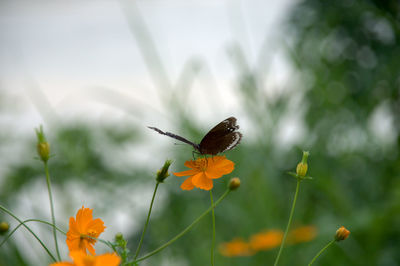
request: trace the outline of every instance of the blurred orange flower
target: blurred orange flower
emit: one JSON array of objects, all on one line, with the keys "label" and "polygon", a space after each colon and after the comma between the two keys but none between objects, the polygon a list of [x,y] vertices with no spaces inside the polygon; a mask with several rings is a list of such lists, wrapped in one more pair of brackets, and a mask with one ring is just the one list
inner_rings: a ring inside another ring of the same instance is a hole
[{"label": "blurred orange flower", "polygon": [[254,251],[267,250],[280,246],[283,236],[283,232],[279,230],[268,230],[270,231],[261,232],[254,235],[250,238],[250,246]]},{"label": "blurred orange flower", "polygon": [[183,172],[174,173],[174,175],[179,176],[191,176],[182,183],[181,188],[184,190],[191,190],[195,187],[206,190],[212,189],[213,185],[213,180],[221,177],[224,175],[231,173],[234,169],[234,163],[226,158],[225,156],[216,156],[209,158],[199,158],[195,160],[186,161],[184,165],[192,170],[181,171]]},{"label": "blurred orange flower", "polygon": [[243,240],[239,238],[236,238],[229,242],[224,243],[219,246],[219,250],[222,255],[227,257],[244,256],[249,256],[254,254],[254,253],[250,248],[249,244]]},{"label": "blurred orange flower", "polygon": [[110,253],[104,254],[97,256],[87,255],[85,252],[79,250],[75,251],[71,251],[69,256],[73,259],[73,263],[69,262],[59,262],[51,264],[50,266],[117,266],[119,265],[121,260],[119,256],[118,255],[114,253]]},{"label": "blurred orange flower", "polygon": [[288,243],[293,244],[311,241],[312,240],[316,237],[317,233],[317,228],[314,226],[310,226],[305,226],[299,227],[290,231],[288,235]]},{"label": "blurred orange flower", "polygon": [[[231,242],[223,243],[220,247],[219,252],[224,256],[230,257],[235,256],[249,256],[261,251],[269,250],[280,246],[281,245],[284,233],[279,230],[268,230],[252,235],[249,241],[247,242],[239,238],[234,238]],[[290,244],[294,244],[298,243],[311,241],[315,238],[317,234],[317,230],[315,226],[302,226],[290,231],[288,235],[288,240]]]},{"label": "blurred orange flower", "polygon": [[75,250],[82,250],[86,255],[86,249],[93,255],[95,255],[95,250],[93,247],[96,241],[95,239],[91,238],[92,237],[98,238],[99,236],[105,229],[104,222],[98,218],[93,220],[92,209],[86,208],[83,207],[77,212],[75,221],[74,217],[70,217],[69,226],[69,230],[67,233],[67,237],[66,242],[68,247],[71,252]]}]

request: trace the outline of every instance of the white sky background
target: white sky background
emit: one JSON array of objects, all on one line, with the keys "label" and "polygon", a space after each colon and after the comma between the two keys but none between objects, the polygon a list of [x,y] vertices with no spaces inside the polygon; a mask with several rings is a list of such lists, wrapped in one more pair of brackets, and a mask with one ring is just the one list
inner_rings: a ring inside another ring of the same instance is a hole
[{"label": "white sky background", "polygon": [[[14,95],[14,100],[21,103],[28,110],[27,128],[32,128],[43,121],[37,110],[32,105],[32,80],[60,115],[64,117],[114,117],[119,115],[118,111],[100,102],[97,97],[97,86],[105,87],[133,98],[144,107],[150,110],[157,109],[162,114],[169,112],[160,108],[155,85],[143,59],[142,52],[130,30],[119,1],[45,1],[1,1],[0,8],[0,88]],[[144,20],[151,35],[155,42],[170,81],[175,83],[186,61],[194,57],[206,63],[207,67],[195,85],[190,110],[196,118],[203,119],[209,123],[210,115],[224,118],[237,108],[233,89],[234,75],[231,62],[226,51],[235,42],[240,42],[251,64],[255,64],[261,46],[266,38],[274,56],[272,61],[275,81],[286,80],[288,68],[277,48],[281,34],[279,26],[281,21],[293,0],[269,1],[257,0],[241,1],[237,0],[229,1],[157,1],[152,1],[134,1]],[[223,96],[223,106],[208,108],[211,95],[206,90]],[[157,123],[161,128],[163,119],[156,117],[161,114],[153,113],[149,115],[149,123]]]}]

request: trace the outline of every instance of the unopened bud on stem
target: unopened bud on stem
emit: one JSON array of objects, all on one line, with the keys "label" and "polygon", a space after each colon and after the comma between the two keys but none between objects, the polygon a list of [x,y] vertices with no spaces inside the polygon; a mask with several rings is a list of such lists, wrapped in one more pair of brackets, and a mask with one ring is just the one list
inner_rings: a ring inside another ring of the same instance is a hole
[{"label": "unopened bud on stem", "polygon": [[37,151],[39,156],[42,161],[46,163],[50,157],[50,145],[46,140],[43,130],[43,128],[41,125],[39,129],[35,129],[38,141],[37,146]]},{"label": "unopened bud on stem", "polygon": [[231,179],[228,186],[230,190],[235,190],[240,187],[240,183],[241,183],[240,179],[237,177],[235,177]]},{"label": "unopened bud on stem", "polygon": [[172,164],[172,160],[166,160],[163,166],[160,170],[157,171],[157,175],[156,180],[161,183],[169,176],[168,170],[171,164]]},{"label": "unopened bud on stem", "polygon": [[301,162],[297,165],[296,170],[296,174],[300,177],[302,178],[306,176],[308,168],[307,160],[309,155],[309,152],[307,151],[303,151],[303,157]]},{"label": "unopened bud on stem", "polygon": [[3,221],[4,222],[0,222],[0,235],[5,234],[9,229],[9,225],[8,223]]},{"label": "unopened bud on stem", "polygon": [[335,240],[338,241],[344,240],[349,236],[350,232],[351,231],[347,230],[344,226],[341,226],[336,232],[335,236]]}]

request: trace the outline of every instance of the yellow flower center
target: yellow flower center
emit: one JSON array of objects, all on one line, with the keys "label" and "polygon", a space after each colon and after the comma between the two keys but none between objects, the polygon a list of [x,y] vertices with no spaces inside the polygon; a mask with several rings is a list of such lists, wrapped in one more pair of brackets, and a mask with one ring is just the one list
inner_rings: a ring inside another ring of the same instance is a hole
[{"label": "yellow flower center", "polygon": [[203,158],[202,158],[200,159],[199,159],[194,162],[196,166],[196,168],[203,172],[207,170],[207,166],[208,164],[207,159]]},{"label": "yellow flower center", "polygon": [[87,234],[81,234],[80,238],[82,239],[80,240],[86,240],[90,242],[88,243],[95,243],[96,241],[97,240],[92,238],[96,238],[97,234],[97,231],[93,229],[89,229],[87,232]]},{"label": "yellow flower center", "polygon": [[96,237],[97,233],[97,231],[93,229],[89,229],[88,231],[88,235],[92,237]]}]

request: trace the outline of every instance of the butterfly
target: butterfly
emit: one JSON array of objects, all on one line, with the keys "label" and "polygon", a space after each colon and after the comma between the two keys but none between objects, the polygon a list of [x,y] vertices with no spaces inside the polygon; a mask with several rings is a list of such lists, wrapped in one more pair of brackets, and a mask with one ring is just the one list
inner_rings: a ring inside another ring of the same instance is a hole
[{"label": "butterfly", "polygon": [[229,117],[218,124],[211,129],[203,138],[199,144],[197,144],[175,134],[168,132],[164,132],[158,128],[152,127],[147,127],[163,135],[165,135],[193,146],[194,149],[203,155],[214,155],[230,150],[234,148],[239,144],[241,140],[243,135],[237,131],[239,129],[239,125],[236,125],[237,118],[233,117]]}]

